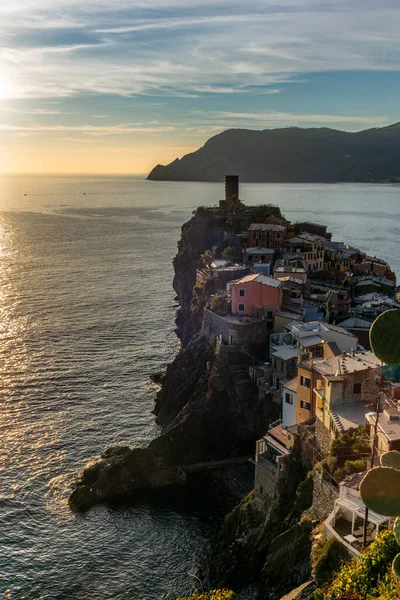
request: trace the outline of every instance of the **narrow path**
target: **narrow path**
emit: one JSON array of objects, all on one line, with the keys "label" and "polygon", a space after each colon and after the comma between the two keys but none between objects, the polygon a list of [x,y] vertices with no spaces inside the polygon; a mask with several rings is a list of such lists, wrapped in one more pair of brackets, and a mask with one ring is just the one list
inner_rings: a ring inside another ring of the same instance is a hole
[{"label": "narrow path", "polygon": [[243,464],[249,461],[252,456],[247,456],[243,457],[236,457],[228,459],[195,463],[190,465],[179,467],[185,474],[194,473],[211,470],[221,468]]}]

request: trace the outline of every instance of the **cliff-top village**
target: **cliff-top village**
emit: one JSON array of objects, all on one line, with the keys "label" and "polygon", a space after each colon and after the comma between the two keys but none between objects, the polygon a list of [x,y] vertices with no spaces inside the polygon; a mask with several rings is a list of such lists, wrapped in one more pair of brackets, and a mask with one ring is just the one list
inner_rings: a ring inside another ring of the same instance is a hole
[{"label": "cliff-top village", "polygon": [[[256,444],[254,498],[261,504],[273,500],[279,479],[285,476],[286,460],[294,447],[303,452],[314,466],[318,465],[321,475],[318,487],[314,484],[314,494],[324,498],[321,516],[325,518],[325,536],[338,538],[352,555],[361,555],[365,507],[360,499],[358,487],[368,463],[375,418],[376,378],[382,372],[388,389],[378,424],[376,464],[382,452],[400,449],[400,369],[384,366],[369,348],[369,330],[374,319],[388,308],[400,308],[396,295],[396,277],[387,263],[343,242],[333,240],[325,225],[309,222],[292,223],[283,217],[269,216],[262,222],[251,222],[244,231],[224,232],[224,243],[202,256],[203,266],[196,273],[197,286],[202,287],[207,282],[212,293],[203,311],[202,334],[218,348],[240,348],[252,357],[248,373],[238,373],[238,378],[256,380],[258,397],[274,402],[279,416]],[[350,436],[357,430],[364,446],[364,452],[345,461],[335,470],[330,450],[332,441],[348,431]],[[238,176],[226,176],[226,196],[217,207],[203,209],[218,212],[247,213],[239,199]],[[378,531],[391,525],[390,519],[370,511],[368,515],[367,542],[373,541]]]}]

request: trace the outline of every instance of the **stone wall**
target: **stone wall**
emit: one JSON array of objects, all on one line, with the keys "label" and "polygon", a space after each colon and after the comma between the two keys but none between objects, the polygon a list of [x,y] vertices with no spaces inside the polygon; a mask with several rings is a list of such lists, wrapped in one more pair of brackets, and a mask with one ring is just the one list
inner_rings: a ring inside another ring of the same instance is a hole
[{"label": "stone wall", "polygon": [[320,460],[328,456],[330,451],[330,447],[332,440],[330,433],[320,420],[321,419],[315,418],[315,438],[316,448],[319,453],[318,459]]},{"label": "stone wall", "polygon": [[234,321],[231,316],[224,317],[220,316],[208,309],[204,309],[203,316],[202,333],[210,343],[213,337],[217,338],[221,338],[223,344],[238,346],[247,351],[253,351],[257,352],[264,347],[266,354],[269,347],[269,338],[272,332],[269,328],[270,323],[263,320],[248,323],[244,322]]},{"label": "stone wall", "polygon": [[275,498],[276,492],[277,475],[275,470],[267,468],[262,462],[255,462],[255,467],[254,497],[264,502],[267,502]]},{"label": "stone wall", "polygon": [[334,506],[334,502],[339,496],[339,492],[337,488],[333,486],[330,482],[324,479],[321,472],[317,469],[314,469],[313,474],[314,485],[313,490],[313,494],[312,515],[314,519],[321,520],[325,520],[333,510]]}]

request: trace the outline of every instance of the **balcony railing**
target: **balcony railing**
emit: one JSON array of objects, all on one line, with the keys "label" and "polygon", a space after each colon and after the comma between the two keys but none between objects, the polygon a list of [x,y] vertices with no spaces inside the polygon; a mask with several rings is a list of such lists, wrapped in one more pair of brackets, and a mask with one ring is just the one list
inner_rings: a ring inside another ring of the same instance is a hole
[{"label": "balcony railing", "polygon": [[267,378],[264,377],[262,378],[257,379],[257,384],[258,388],[266,392],[270,391],[271,389],[271,385],[272,384],[268,383]]},{"label": "balcony railing", "polygon": [[257,385],[259,389],[261,389],[266,392],[269,392],[277,394],[278,392],[280,395],[280,388],[278,387],[273,386],[272,384],[268,382],[267,378],[264,377],[262,378],[257,379]]}]

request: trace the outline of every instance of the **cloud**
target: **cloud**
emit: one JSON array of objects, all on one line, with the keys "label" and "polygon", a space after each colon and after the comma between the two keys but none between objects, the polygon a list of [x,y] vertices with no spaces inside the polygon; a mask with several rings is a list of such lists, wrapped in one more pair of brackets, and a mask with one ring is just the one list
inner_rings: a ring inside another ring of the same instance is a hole
[{"label": "cloud", "polygon": [[75,132],[97,136],[114,135],[123,135],[135,133],[147,133],[152,134],[164,132],[170,132],[174,130],[174,126],[161,126],[155,127],[138,125],[138,126],[123,125],[105,126],[83,125],[26,125],[0,124],[0,131],[7,132],[25,132],[46,134],[46,133]]},{"label": "cloud", "polygon": [[270,123],[274,125],[281,123],[287,125],[303,123],[326,123],[324,124],[344,123],[361,124],[381,126],[389,123],[390,121],[386,116],[373,116],[369,117],[356,115],[352,116],[325,114],[304,114],[272,111],[255,113],[245,112],[222,112],[216,113],[216,118],[229,119],[233,119],[236,121],[260,121],[265,124]]},{"label": "cloud", "polygon": [[77,94],[150,95],[193,98],[206,94],[242,94],[247,91],[253,94],[277,93],[281,86],[296,81],[305,73],[351,70],[400,70],[400,12],[396,2],[387,0],[380,2],[378,19],[376,3],[369,0],[334,0],[329,3],[319,0],[266,1],[210,0],[189,2],[182,0],[117,0],[113,2],[87,0],[83,3],[76,0],[17,0],[0,4],[0,35],[3,39],[0,61],[4,70],[13,81],[13,97],[22,98],[70,97]]}]

